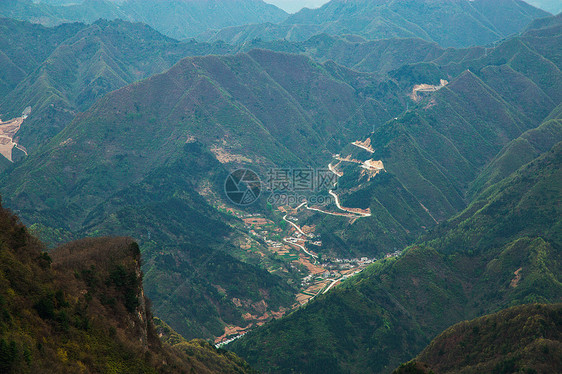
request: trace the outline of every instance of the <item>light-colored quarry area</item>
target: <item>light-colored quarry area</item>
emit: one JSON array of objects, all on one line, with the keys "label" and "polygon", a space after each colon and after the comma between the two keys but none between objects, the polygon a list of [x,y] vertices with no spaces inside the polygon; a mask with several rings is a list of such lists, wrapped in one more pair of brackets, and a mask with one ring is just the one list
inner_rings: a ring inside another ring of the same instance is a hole
[{"label": "light-colored quarry area", "polygon": [[435,92],[446,86],[449,82],[447,80],[441,79],[439,85],[420,84],[414,86],[410,95],[410,96],[415,102],[420,101],[424,94]]},{"label": "light-colored quarry area", "polygon": [[22,146],[17,143],[16,135],[24,121],[27,118],[31,111],[30,106],[23,111],[22,116],[10,120],[4,123],[0,118],[0,154],[13,163],[12,155],[13,149],[16,148],[22,151],[27,155],[27,150]]}]

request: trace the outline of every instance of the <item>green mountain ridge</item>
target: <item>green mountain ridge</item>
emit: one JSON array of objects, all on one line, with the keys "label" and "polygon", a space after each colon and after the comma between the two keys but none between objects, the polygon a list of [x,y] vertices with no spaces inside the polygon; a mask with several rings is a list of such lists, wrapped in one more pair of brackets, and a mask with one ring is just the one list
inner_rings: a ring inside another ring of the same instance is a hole
[{"label": "green mountain ridge", "polygon": [[562,321],[561,304],[547,305],[539,304],[518,306],[473,320],[461,322],[451,327],[437,337],[412,361],[399,367],[393,374],[410,373],[446,373],[517,372],[549,373],[562,371],[562,363],[560,359],[562,351],[560,334]]},{"label": "green mountain ridge", "polygon": [[[484,52],[448,51],[439,59],[444,65],[422,62],[389,72],[395,80],[377,74],[356,72],[329,61],[321,65],[304,56],[260,50],[229,56],[209,56],[183,59],[168,71],[106,94],[45,144],[2,176],[2,192],[8,205],[45,238],[54,242],[89,235],[131,235],[139,240],[146,260],[147,289],[159,314],[184,336],[209,338],[222,335],[226,325],[247,323],[241,316],[261,310],[257,304],[263,300],[271,310],[292,305],[294,288],[277,276],[239,260],[229,243],[248,234],[235,230],[236,221],[218,213],[208,202],[224,200],[222,183],[229,171],[244,165],[264,174],[269,167],[326,167],[335,153],[346,152],[365,161],[367,156],[384,162],[386,172],[352,192],[359,178],[351,168],[344,173],[339,192],[345,206],[370,207],[374,215],[347,225],[340,217],[319,216],[311,219],[323,236],[324,254],[380,256],[411,244],[422,232],[466,207],[465,193],[480,171],[511,140],[537,125],[555,105],[556,55],[547,48],[559,38],[556,26],[531,31]],[[73,70],[78,77],[87,72],[116,73],[109,82],[124,82],[135,74],[122,66],[132,53],[147,76],[154,65],[143,61],[160,61],[160,52],[142,44],[131,50],[109,43],[135,34],[181,51],[185,44],[165,38],[145,26],[118,22],[99,22],[80,31],[69,46],[95,46],[91,52],[100,59],[90,59],[80,54],[86,63]],[[418,103],[409,112],[401,115],[409,99],[403,96],[414,84],[433,83],[436,78],[449,78],[451,83]],[[501,86],[502,77],[519,77],[518,86],[541,100],[524,101]],[[370,137],[375,154],[360,154],[352,143],[374,128]],[[61,86],[78,105],[79,98],[91,98],[73,82]],[[60,62],[73,55],[64,44],[53,53]],[[222,267],[235,269],[240,275],[235,282],[223,278]],[[427,65],[432,67],[431,81],[414,73]],[[544,68],[552,69],[551,79],[547,81],[535,71]],[[535,49],[527,48],[529,38],[540,40]],[[146,59],[136,50],[151,50]],[[236,306],[234,299],[245,300],[244,307]],[[195,217],[206,217],[192,224]]]},{"label": "green mountain ridge", "polygon": [[[559,119],[548,119],[538,128],[527,131],[520,137],[506,146],[485,169],[472,184],[470,194],[474,196],[491,185],[503,179],[523,165],[531,161],[539,155],[547,151],[555,144],[562,141],[562,123],[558,114]],[[558,112],[562,107],[559,105],[553,112],[553,114]]]},{"label": "green mountain ridge", "polygon": [[[281,321],[276,321],[232,345],[262,369],[274,371],[388,371],[416,355],[435,336],[453,323],[520,303],[559,301],[559,188],[561,72],[559,16],[534,22],[525,32],[492,46],[454,49],[412,37],[411,30],[420,30],[411,20],[401,30],[408,39],[367,41],[359,36],[317,36],[302,43],[254,41],[236,50],[223,43],[177,42],[144,25],[119,21],[98,21],[91,25],[72,24],[52,29],[3,19],[1,59],[8,68],[0,83],[10,90],[0,102],[0,112],[15,115],[32,103],[32,112],[17,136],[32,146],[28,157],[8,166],[0,178],[0,190],[5,200],[41,238],[53,244],[85,236],[129,235],[138,240],[143,257],[147,293],[154,301],[156,313],[184,337],[212,339],[283,313],[294,304],[302,265],[245,253],[240,245],[251,241],[251,229],[233,214],[223,192],[225,178],[231,170],[246,166],[264,176],[270,168],[326,168],[330,162],[343,173],[336,192],[345,207],[370,209],[371,217],[358,219],[312,214],[298,219],[321,235],[323,246],[314,250],[322,257],[383,257],[424,238],[398,258],[382,261]],[[475,18],[492,41],[523,27],[516,21],[514,28],[484,2],[453,1],[444,7],[460,18],[477,8],[491,19]],[[263,198],[238,217],[259,213],[286,226],[280,215]],[[533,11],[516,1],[503,1],[500,8],[515,11],[511,18],[528,20]],[[385,169],[372,178],[360,164],[368,160],[381,161]],[[433,17],[444,9],[439,1],[416,4]],[[385,17],[397,22],[413,15],[386,9]],[[209,344],[197,341],[187,351],[205,354]],[[437,85],[445,78],[444,85],[412,93],[416,84]],[[28,66],[17,66],[17,56],[32,56]],[[372,147],[372,153],[350,143],[360,140]],[[159,328],[166,334],[175,336],[163,322]],[[522,280],[511,288],[517,270]],[[43,46],[39,34],[53,41]],[[354,162],[335,160],[347,156]]]},{"label": "green mountain ridge", "polygon": [[433,61],[446,51],[434,43],[428,42],[422,39],[414,38],[405,38],[385,39],[370,41],[351,41],[343,37],[327,35],[322,33],[302,42],[274,41],[268,42],[257,38],[245,44],[240,48],[247,50],[258,48],[294,53],[301,53],[323,63],[330,60],[354,70],[364,72],[373,72],[386,73],[409,63],[418,63],[424,61]]},{"label": "green mountain ridge", "polygon": [[58,45],[81,29],[81,25],[77,24],[67,24],[53,28],[49,28],[38,25],[32,25],[18,21],[5,18],[1,19],[0,36],[0,56],[3,68],[0,74],[0,84],[2,85],[0,91],[0,100],[20,83],[27,75],[31,73],[55,50]]},{"label": "green mountain ridge", "polygon": [[[241,235],[228,225],[235,225],[227,216],[218,214],[199,193],[206,188],[219,195],[205,198],[222,200],[223,182],[232,168],[247,166],[265,175],[267,168],[318,165],[318,160],[328,160],[331,153],[359,136],[368,125],[366,118],[378,118],[379,124],[401,111],[404,105],[395,84],[377,75],[357,73],[331,65],[320,65],[305,57],[257,50],[233,56],[210,56],[184,59],[168,71],[110,93],[99,100],[51,140],[5,174],[2,185],[7,203],[47,239],[58,240],[86,235],[130,235],[139,239],[146,259],[147,289],[154,301],[156,312],[186,337],[221,337],[226,324],[246,325],[243,315],[261,310],[260,301],[273,310],[293,305],[294,288],[277,276],[230,256],[233,240]],[[238,272],[237,278],[229,281],[225,269]],[[234,299],[242,299],[244,306],[236,306]],[[190,297],[197,289],[201,300]],[[91,152],[95,149],[100,158],[91,158]],[[193,224],[194,217],[206,217]]]},{"label": "green mountain ridge", "polygon": [[370,39],[406,38],[419,37],[428,41],[434,41],[444,47],[465,47],[492,43],[519,32],[533,19],[545,17],[550,14],[521,1],[515,0],[505,0],[493,2],[482,0],[470,1],[466,0],[442,1],[427,0],[421,1],[375,1],[357,0],[349,1],[333,0],[317,9],[304,9],[288,18],[278,26],[270,23],[245,26],[231,27],[215,32],[208,32],[198,37],[202,40],[211,41],[222,40],[232,44],[240,45],[253,39],[260,39],[268,41],[283,39],[291,41],[303,41],[315,35],[324,33],[336,35],[354,34]]},{"label": "green mountain ridge", "polygon": [[[328,149],[334,150],[352,140],[367,126],[360,122],[362,115],[377,118],[381,122],[400,110],[401,101],[391,90],[388,94],[389,108],[383,109],[380,102],[365,100],[358,95],[362,87],[353,88],[353,82],[345,83],[324,68],[303,57],[256,50],[248,54],[225,57],[213,56],[183,60],[168,72],[111,93],[100,100],[86,113],[81,114],[46,146],[13,170],[9,179],[15,180],[17,172],[31,166],[38,171],[38,165],[68,154],[79,155],[78,149],[86,139],[110,150],[108,157],[112,158],[122,153],[120,165],[129,169],[127,173],[114,169],[107,171],[115,176],[114,187],[121,188],[136,180],[141,170],[132,168],[134,159],[143,158],[136,150],[143,149],[146,157],[151,152],[150,163],[144,161],[136,167],[148,170],[168,158],[173,149],[180,149],[192,136],[208,148],[223,147],[231,154],[243,154],[251,160],[260,160],[256,167],[271,165],[285,166],[312,163],[314,159],[329,159]],[[358,75],[363,85],[381,85],[382,94],[390,84],[375,76]],[[88,167],[88,163],[79,163],[75,159],[72,174],[86,177],[80,170]],[[200,102],[211,98],[221,100],[215,107],[197,108]],[[342,139],[330,138],[336,126],[350,126],[342,132]],[[134,130],[144,129],[146,136],[137,135],[133,144],[126,132]],[[53,184],[52,198],[74,189],[69,185],[57,193]],[[22,193],[23,189],[9,187],[10,181],[6,179],[5,189]],[[273,96],[277,99],[276,107],[266,106]],[[344,122],[353,113],[356,117],[354,124]],[[219,139],[233,137],[237,140],[229,144]],[[125,161],[123,152],[130,147],[129,161]],[[274,114],[277,108],[284,110],[283,118]],[[66,167],[58,162],[52,165],[62,171]],[[292,70],[294,74],[288,68],[299,64],[302,71]],[[259,84],[249,81],[250,75],[261,80]],[[253,129],[250,133],[242,131],[241,124]],[[303,148],[301,144],[310,144],[313,151]],[[315,84],[303,84],[303,76]],[[193,114],[209,116],[202,121]],[[255,131],[263,134],[256,143]],[[215,129],[202,125],[215,122]],[[114,131],[114,123],[120,123],[119,131]],[[185,129],[182,135],[177,124],[182,124]],[[256,74],[254,69],[261,69],[263,74]],[[102,189],[101,193],[106,194],[112,190]],[[91,188],[81,182],[81,188]],[[314,104],[316,111],[309,110]],[[76,196],[81,192],[74,190]]]},{"label": "green mountain ridge", "polygon": [[[91,25],[73,24],[72,29],[75,33],[71,37],[66,30],[70,27],[49,29],[27,23],[4,19],[5,33],[2,40],[31,48],[36,46],[44,39],[55,40],[58,45],[39,57],[44,59],[39,66],[35,66],[0,103],[0,112],[6,120],[18,116],[27,105],[31,107],[31,114],[17,134],[22,144],[31,152],[63,129],[74,117],[78,112],[87,110],[98,98],[109,92],[168,69],[181,59],[187,56],[229,52],[229,46],[191,42],[179,42],[164,36],[145,25],[128,23],[123,21],[98,21]],[[57,40],[51,36],[52,32],[63,32],[66,40]],[[37,40],[27,45],[29,33],[35,33]],[[13,29],[24,30],[13,36]],[[21,55],[14,55],[19,59]]]},{"label": "green mountain ridge", "polygon": [[[438,84],[440,78],[452,79],[447,85],[420,98],[413,108],[378,128],[366,138],[360,140],[368,142],[374,153],[370,153],[350,144],[339,152],[340,160],[347,158],[360,161],[381,160],[386,171],[373,178],[366,176],[358,164],[336,160],[332,162],[342,172],[337,191],[343,206],[371,210],[372,215],[343,226],[341,217],[310,218],[306,223],[317,225],[329,249],[341,255],[349,253],[376,255],[392,252],[411,243],[428,228],[449,218],[464,208],[485,174],[475,181],[478,175],[510,141],[518,137],[524,132],[535,128],[560,102],[559,94],[552,90],[561,77],[559,68],[549,59],[557,54],[544,48],[529,49],[530,40],[538,39],[537,45],[551,45],[557,41],[562,30],[558,25],[510,39],[483,54],[478,53],[475,60],[450,61],[439,67],[435,62],[407,65],[390,73],[405,90],[410,90],[418,83]],[[538,72],[550,70],[548,83]],[[431,78],[417,73],[430,70]],[[509,172],[513,171],[523,163],[514,163]],[[535,151],[528,156],[527,162],[538,155]],[[541,146],[542,150],[556,141],[556,136],[551,142]],[[426,66],[436,66],[437,73],[430,69]]]}]

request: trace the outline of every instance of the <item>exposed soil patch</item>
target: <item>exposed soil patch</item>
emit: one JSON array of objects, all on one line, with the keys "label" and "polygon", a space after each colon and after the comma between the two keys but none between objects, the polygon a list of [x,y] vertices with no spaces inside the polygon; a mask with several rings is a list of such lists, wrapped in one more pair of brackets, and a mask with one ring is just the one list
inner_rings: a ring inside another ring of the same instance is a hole
[{"label": "exposed soil patch", "polygon": [[229,163],[251,163],[253,162],[250,158],[240,155],[235,154],[228,152],[225,148],[221,147],[215,145],[215,146],[211,147],[210,151],[214,154],[218,161],[224,164]]},{"label": "exposed soil patch", "polygon": [[518,268],[514,273],[515,277],[511,280],[510,285],[510,287],[515,288],[517,287],[520,280],[521,280],[522,276],[521,271],[522,273],[523,268]]},{"label": "exposed soil patch", "polygon": [[372,139],[368,138],[366,140],[362,142],[360,141],[356,141],[352,143],[352,144],[369,152],[370,153],[374,153],[374,150],[371,145],[371,140]]},{"label": "exposed soil patch", "polygon": [[410,95],[411,99],[417,102],[422,99],[420,94],[426,93],[430,93],[435,92],[446,86],[448,84],[448,80],[441,79],[440,81],[440,85],[419,84],[414,86]]}]

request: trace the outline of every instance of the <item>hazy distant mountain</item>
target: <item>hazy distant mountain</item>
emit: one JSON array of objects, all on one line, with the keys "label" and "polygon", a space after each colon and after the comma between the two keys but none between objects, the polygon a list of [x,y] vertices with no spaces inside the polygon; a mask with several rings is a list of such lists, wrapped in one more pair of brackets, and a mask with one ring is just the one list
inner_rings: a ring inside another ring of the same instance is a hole
[{"label": "hazy distant mountain", "polygon": [[558,0],[527,0],[528,3],[536,7],[538,7],[556,15],[562,11],[562,3]]},{"label": "hazy distant mountain", "polygon": [[126,0],[120,5],[120,9],[135,20],[146,23],[166,35],[179,39],[194,37],[201,33],[210,29],[219,29],[232,26],[268,22],[281,22],[287,17],[286,13],[273,5],[265,3],[261,0]]},{"label": "hazy distant mountain", "polygon": [[[332,61],[357,71],[385,73],[401,67],[406,64],[434,61],[445,54],[446,50],[433,42],[429,42],[419,38],[407,38],[383,39],[372,41],[367,41],[362,38],[345,36],[333,36],[326,34],[320,34],[302,42],[292,42],[280,40],[272,41],[264,41],[255,39],[245,44],[238,49],[245,51],[257,48],[267,49],[284,52],[304,54],[320,62]],[[466,53],[480,53],[476,49]]]},{"label": "hazy distant mountain", "polygon": [[256,38],[267,40],[285,39],[292,41],[303,41],[316,34],[325,33],[334,35],[357,34],[369,39],[382,39],[396,37],[416,37],[435,42],[444,47],[462,47],[492,43],[520,31],[533,19],[548,16],[547,12],[533,7],[520,0],[501,0],[497,1],[479,0],[414,0],[396,1],[378,0],[374,1],[360,0],[333,0],[318,9],[304,9],[290,17],[279,25],[266,24],[227,28],[218,32],[208,32],[200,37],[203,40],[223,40],[232,44],[242,44]]},{"label": "hazy distant mountain", "polygon": [[31,0],[15,0],[0,3],[0,16],[29,21],[49,26],[56,25],[65,22],[80,22],[91,23],[100,18],[109,19],[121,19],[133,22],[144,22],[164,34],[177,39],[184,39],[192,37],[210,29],[215,29],[252,23],[273,22],[279,22],[288,17],[286,13],[273,5],[257,0],[126,0],[122,1],[104,0],[87,0],[70,2],[66,1],[43,1],[38,3]]}]

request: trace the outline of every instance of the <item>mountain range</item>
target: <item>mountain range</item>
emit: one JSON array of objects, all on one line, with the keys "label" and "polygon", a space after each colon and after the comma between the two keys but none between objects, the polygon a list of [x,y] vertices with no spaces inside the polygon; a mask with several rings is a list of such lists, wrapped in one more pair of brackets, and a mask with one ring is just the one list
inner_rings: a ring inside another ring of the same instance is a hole
[{"label": "mountain range", "polygon": [[[223,328],[217,319],[196,335],[190,326],[178,324],[188,316],[208,320],[210,316],[226,318],[228,322],[244,323],[240,316],[250,310],[254,314],[254,307],[235,307],[231,298],[249,299],[248,306],[262,299],[259,293],[245,294],[250,282],[267,285],[282,284],[279,288],[269,288],[271,299],[265,299],[274,308],[291,305],[289,287],[267,273],[244,264],[223,253],[230,246],[227,240],[232,234],[228,217],[214,212],[214,208],[198,193],[208,185],[215,191],[222,191],[218,184],[228,175],[226,165],[244,162],[261,171],[271,166],[306,165],[329,159],[331,151],[356,138],[366,127],[366,116],[379,118],[380,123],[398,113],[404,105],[390,81],[378,76],[361,74],[316,64],[306,57],[256,50],[246,54],[224,57],[213,56],[185,59],[165,73],[113,92],[98,101],[51,140],[7,173],[2,185],[4,199],[28,222],[33,222],[45,240],[78,237],[82,235],[121,234],[141,238],[147,261],[147,288],[154,299],[156,311],[171,297],[162,276],[170,277],[168,256],[179,257],[172,263],[181,264],[180,258],[187,255],[186,263],[178,266],[178,275],[190,273],[200,257],[213,253],[215,247],[223,248],[218,258],[253,276],[254,282],[240,275],[239,281],[245,288],[237,288],[235,284],[219,282],[220,287],[235,293],[198,317],[175,306],[168,310],[180,316],[167,320],[186,337],[220,335]],[[197,274],[197,282],[204,282],[212,300],[221,299],[209,280],[209,273]],[[208,217],[194,226],[191,222],[195,216]],[[101,157],[92,160],[89,153],[95,148]],[[32,183],[25,186],[15,181],[20,177]],[[186,299],[182,303],[196,307],[192,300]],[[211,267],[211,273],[220,275],[219,268]],[[341,72],[348,74],[348,81],[342,81]],[[335,138],[335,128],[345,129]],[[355,122],[344,122],[354,115]],[[213,101],[213,106],[201,105]]]},{"label": "mountain range", "polygon": [[374,1],[362,0],[333,0],[317,9],[304,9],[278,24],[267,23],[228,27],[217,32],[211,30],[198,37],[206,41],[222,40],[232,44],[242,44],[257,39],[268,41],[273,40],[304,41],[315,35],[323,33],[334,35],[358,35],[371,40],[393,38],[409,38],[416,37],[437,43],[444,47],[466,47],[493,43],[518,32],[534,19],[551,15],[520,0],[504,0],[491,2],[486,0],[418,0],[396,1],[378,0]]},{"label": "mountain range", "polygon": [[0,16],[39,23],[48,26],[54,26],[62,23],[75,22],[92,23],[99,19],[113,20],[118,19],[134,22],[141,22],[146,24],[166,35],[178,39],[184,39],[191,38],[210,29],[216,29],[253,23],[268,22],[279,22],[288,17],[286,13],[273,5],[257,0],[174,0],[170,1],[152,0],[94,0],[72,1],[47,1],[15,0],[0,3]]},{"label": "mountain range", "polygon": [[[421,83],[430,83],[431,91],[427,97],[419,97],[406,113],[377,128],[366,138],[358,139],[372,147],[370,152],[351,144],[341,150],[332,163],[341,173],[338,191],[343,206],[370,210],[373,214],[345,226],[341,226],[342,218],[330,216],[300,217],[307,224],[313,224],[323,233],[325,246],[342,254],[355,251],[363,255],[379,255],[407,245],[428,228],[447,219],[466,206],[480,181],[475,181],[481,171],[509,141],[515,139],[525,131],[537,127],[561,101],[559,90],[555,88],[561,86],[560,65],[555,51],[562,29],[558,25],[547,28],[533,29],[522,35],[508,40],[494,48],[461,55],[476,57],[457,60],[457,53],[450,50],[432,61],[407,64],[388,73],[408,92]],[[370,159],[383,161],[385,173],[374,178],[365,174],[361,166],[349,160],[365,162]],[[444,86],[439,86],[439,80],[452,80]],[[550,80],[543,80],[546,70]]]},{"label": "mountain range", "polygon": [[[118,21],[97,21],[91,25],[71,24],[50,28],[2,18],[2,32],[0,39],[7,48],[3,49],[7,66],[11,66],[19,74],[9,74],[10,80],[5,80],[6,89],[0,99],[0,112],[5,120],[16,117],[29,105],[32,111],[18,134],[20,143],[30,152],[62,130],[78,112],[84,111],[105,94],[134,82],[167,70],[182,58],[188,56],[227,53],[231,49],[223,44],[209,44],[190,41],[180,42],[166,37],[145,25]],[[27,64],[18,64],[23,59]]]},{"label": "mountain range", "polygon": [[[558,367],[561,284],[560,164],[562,148],[562,15],[552,16],[519,0],[332,1],[320,8],[289,15],[259,0],[85,1],[77,5],[68,0],[18,1],[0,3],[0,48],[0,193],[4,204],[22,219],[0,207],[0,320],[0,371],[115,372],[268,372],[477,372],[552,371]],[[237,204],[230,189],[245,187],[236,177],[242,170],[261,186],[252,205]],[[329,177],[321,187],[291,190],[299,174],[309,171]],[[296,201],[279,201],[286,186]],[[271,186],[285,175],[293,184]]]},{"label": "mountain range", "polygon": [[[232,48],[223,44],[209,44],[190,42],[180,42],[170,39],[143,25],[117,21],[110,22],[98,21],[91,26],[79,24],[69,24],[54,28],[48,28],[4,18],[0,41],[3,45],[2,54],[5,65],[0,104],[3,121],[18,117],[26,107],[32,108],[25,124],[17,134],[17,141],[29,151],[33,151],[46,140],[52,138],[80,111],[87,109],[94,101],[110,91],[167,69],[181,58],[190,55],[222,54],[231,52]],[[24,156],[15,148],[13,157]]]},{"label": "mountain range", "polygon": [[[494,48],[454,51],[434,47],[435,59],[422,54],[405,65],[390,61],[395,70],[377,69],[378,73],[359,73],[328,61],[320,65],[306,56],[260,50],[235,55],[186,58],[166,72],[106,94],[105,93],[162,70],[186,54],[229,53],[228,46],[173,41],[146,27],[119,21],[99,21],[90,26],[73,24],[74,35],[55,46],[46,46],[42,56],[49,56],[6,96],[3,108],[14,108],[14,114],[31,104],[31,114],[22,127],[20,141],[35,152],[3,175],[1,191],[6,202],[47,241],[55,243],[88,235],[130,235],[139,239],[146,261],[147,289],[159,314],[187,338],[221,336],[225,324],[247,324],[241,316],[248,312],[255,315],[263,295],[251,291],[250,283],[270,291],[265,303],[273,310],[290,306],[294,288],[266,272],[229,255],[233,237],[245,238],[230,217],[215,212],[212,203],[223,198],[221,182],[232,168],[247,165],[263,173],[270,167],[326,166],[337,152],[364,160],[368,155],[384,161],[386,173],[364,183],[350,165],[339,182],[343,205],[370,209],[377,214],[342,226],[343,218],[316,215],[304,219],[317,226],[324,238],[324,253],[380,255],[412,243],[418,235],[464,208],[469,187],[483,167],[511,140],[537,125],[560,100],[556,91],[559,62],[550,47],[559,40],[558,22],[534,27]],[[231,297],[224,299],[210,280],[222,274],[214,264],[203,261],[217,250],[217,258],[242,272],[237,281],[223,279],[218,285]],[[408,104],[407,95],[415,84],[436,82],[443,77],[452,82],[424,101]],[[208,297],[208,309],[196,314],[194,302],[187,296],[194,281],[202,282],[197,289]],[[382,43],[406,55],[410,41],[362,43],[362,48],[380,51]],[[376,151],[372,154],[363,154],[350,144],[372,129],[376,129],[368,139]],[[502,83],[506,79],[517,82],[520,92],[534,92],[530,103]],[[15,26],[49,33],[51,29],[16,22]],[[167,284],[188,277],[170,297]],[[69,26],[60,26],[53,31],[67,37]],[[186,276],[202,265],[204,270],[195,277]],[[245,307],[237,306],[234,299],[248,300]],[[475,144],[467,139],[482,139],[475,154]],[[535,72],[549,72],[547,82]],[[190,225],[196,215],[207,218]],[[198,323],[184,324],[186,317]],[[415,38],[412,43],[428,44]],[[414,106],[401,116],[408,105]],[[94,150],[100,157],[89,156]]]}]

